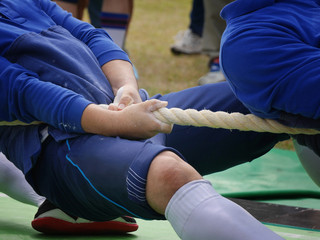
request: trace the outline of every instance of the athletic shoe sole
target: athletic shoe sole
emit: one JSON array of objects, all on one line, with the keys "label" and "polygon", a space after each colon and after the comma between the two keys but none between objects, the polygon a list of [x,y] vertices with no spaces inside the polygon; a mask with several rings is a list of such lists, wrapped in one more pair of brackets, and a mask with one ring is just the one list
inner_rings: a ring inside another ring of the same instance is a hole
[{"label": "athletic shoe sole", "polygon": [[44,217],[35,219],[31,222],[32,227],[36,230],[45,234],[55,234],[78,235],[86,235],[109,234],[116,234],[132,232],[136,231],[138,228],[138,223],[131,223],[112,220],[110,221],[99,222],[79,223],[72,223],[60,219],[49,217]]},{"label": "athletic shoe sole", "polygon": [[170,49],[173,54],[176,55],[199,55],[203,53],[201,51],[197,52],[190,52],[183,50],[173,47],[170,48]]}]

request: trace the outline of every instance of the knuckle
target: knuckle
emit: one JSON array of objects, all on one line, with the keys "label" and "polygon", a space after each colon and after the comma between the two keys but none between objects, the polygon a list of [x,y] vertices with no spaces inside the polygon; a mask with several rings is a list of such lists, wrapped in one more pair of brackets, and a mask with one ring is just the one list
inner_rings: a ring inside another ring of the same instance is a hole
[{"label": "knuckle", "polygon": [[129,102],[131,98],[129,96],[125,96],[123,97],[122,97],[121,101],[124,102]]}]

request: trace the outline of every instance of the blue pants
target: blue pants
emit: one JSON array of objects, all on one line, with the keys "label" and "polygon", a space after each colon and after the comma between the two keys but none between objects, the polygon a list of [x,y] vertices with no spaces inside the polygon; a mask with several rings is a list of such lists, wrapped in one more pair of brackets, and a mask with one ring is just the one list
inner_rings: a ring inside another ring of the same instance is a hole
[{"label": "blue pants", "polygon": [[101,22],[100,17],[102,6],[103,0],[90,0],[89,3],[88,9],[91,23],[94,27],[99,28],[101,27]]},{"label": "blue pants", "polygon": [[[244,132],[208,128],[204,127],[174,126],[172,134],[159,134],[150,139],[139,141],[128,140],[117,137],[109,137],[87,134],[72,138],[65,141],[57,142],[50,138],[44,143],[42,154],[33,170],[32,175],[36,184],[35,189],[55,204],[71,214],[93,220],[103,221],[123,215],[129,215],[146,219],[164,219],[164,216],[160,215],[150,208],[146,201],[145,192],[147,174],[151,161],[161,152],[167,150],[175,152],[203,175],[223,170],[236,165],[253,160],[269,151],[278,141],[286,139],[288,135],[282,135],[266,133]],[[162,96],[157,94],[154,98],[170,102],[168,107],[191,108],[201,110],[205,108],[214,111],[239,112],[248,113],[247,109],[235,98],[227,83],[220,83],[201,86]]]},{"label": "blue pants", "polygon": [[202,37],[203,32],[204,20],[204,7],[203,0],[193,0],[192,7],[192,9],[190,13],[190,23],[189,27],[193,33],[194,33]]}]

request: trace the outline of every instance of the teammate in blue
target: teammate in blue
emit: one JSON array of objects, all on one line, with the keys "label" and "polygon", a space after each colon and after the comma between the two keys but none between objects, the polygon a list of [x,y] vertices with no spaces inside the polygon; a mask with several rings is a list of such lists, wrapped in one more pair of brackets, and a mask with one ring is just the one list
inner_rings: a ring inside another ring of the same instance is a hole
[{"label": "teammate in blue", "polygon": [[[320,1],[314,0],[307,1],[301,0],[286,1],[262,0],[258,1],[244,0],[237,0],[228,5],[223,9],[221,14],[228,24],[222,39],[221,58],[221,66],[236,96],[249,108],[252,113],[264,118],[276,119],[287,125],[294,127],[320,128],[319,113],[320,96],[317,91],[320,83],[318,74],[320,61],[319,49],[320,37]],[[313,148],[318,154],[320,153],[319,136],[298,136],[299,142]]]},{"label": "teammate in blue", "polygon": [[[319,113],[320,97],[318,91],[320,84],[319,76],[320,54],[320,0],[294,0],[290,1],[282,0],[261,0],[257,1],[245,0],[237,0],[228,5],[220,13],[227,23],[227,27],[222,38],[220,59],[222,68],[235,94],[246,107],[253,113],[264,118],[276,119],[286,125],[293,127],[313,128],[320,129]],[[320,186],[320,135],[299,135],[294,137],[299,158],[312,179]],[[303,148],[298,145],[308,146],[310,150]]]},{"label": "teammate in blue", "polygon": [[[202,179],[202,175],[220,171],[254,159],[269,151],[277,142],[288,138],[287,134],[277,134],[234,131],[169,125],[161,122],[155,118],[152,112],[164,106],[219,111],[248,113],[247,109],[236,99],[227,83],[210,84],[164,95],[149,97],[146,91],[138,89],[131,64],[126,53],[111,40],[106,32],[74,18],[50,0],[2,0],[0,7],[0,48],[1,52],[0,65],[0,150],[25,174],[26,178],[35,191],[68,214],[96,221],[105,221],[126,215],[146,219],[167,219],[181,239],[216,239],[277,240],[282,238],[267,228],[239,206],[218,194],[207,180]],[[31,125],[20,125],[40,120],[43,124]],[[108,110],[99,104],[109,104]]]}]

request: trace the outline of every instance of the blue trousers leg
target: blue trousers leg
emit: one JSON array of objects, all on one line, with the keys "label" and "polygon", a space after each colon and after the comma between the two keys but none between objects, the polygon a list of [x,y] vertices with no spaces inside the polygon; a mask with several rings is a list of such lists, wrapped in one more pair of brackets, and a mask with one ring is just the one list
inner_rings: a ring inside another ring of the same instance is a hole
[{"label": "blue trousers leg", "polygon": [[[246,132],[235,130],[216,129],[204,127],[179,126],[175,125],[172,134],[167,135],[166,142],[166,146],[174,148],[180,152],[185,157],[186,161],[198,170],[202,175],[224,170],[233,166],[246,162],[251,161],[256,158],[261,156],[271,150],[277,142],[290,138],[285,134],[276,134],[266,133]],[[212,111],[239,112],[245,114],[251,113],[237,98],[236,99],[227,82],[215,84],[210,84],[162,96],[156,96],[161,99],[169,102],[168,107],[176,107],[184,109],[191,108],[199,110],[207,109]]]}]

